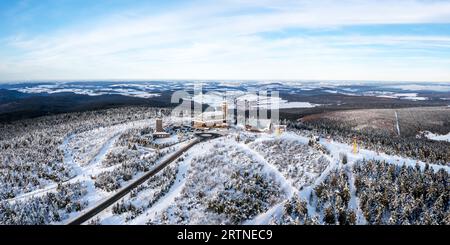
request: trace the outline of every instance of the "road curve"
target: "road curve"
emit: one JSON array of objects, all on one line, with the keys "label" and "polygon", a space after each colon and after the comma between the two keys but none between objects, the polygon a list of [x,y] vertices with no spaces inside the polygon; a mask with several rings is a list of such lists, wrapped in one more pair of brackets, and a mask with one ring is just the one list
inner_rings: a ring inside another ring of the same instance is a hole
[{"label": "road curve", "polygon": [[121,198],[127,194],[133,189],[143,183],[150,178],[159,172],[193,146],[202,141],[206,139],[200,137],[190,142],[190,143],[174,153],[168,158],[159,164],[154,167],[139,178],[121,189],[116,193],[106,199],[102,201],[97,205],[85,211],[81,214],[75,218],[66,223],[69,225],[80,225],[82,224],[116,202]]}]

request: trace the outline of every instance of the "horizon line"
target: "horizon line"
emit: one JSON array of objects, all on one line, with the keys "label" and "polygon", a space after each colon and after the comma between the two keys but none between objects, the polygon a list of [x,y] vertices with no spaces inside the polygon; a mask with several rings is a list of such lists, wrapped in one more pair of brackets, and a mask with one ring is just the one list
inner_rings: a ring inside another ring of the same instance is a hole
[{"label": "horizon line", "polygon": [[449,83],[450,85],[450,81],[438,80],[374,80],[336,79],[196,79],[190,78],[182,79],[178,78],[176,79],[160,78],[162,79],[154,78],[138,78],[134,79],[124,78],[106,78],[104,79],[37,79],[5,80],[0,80],[0,84],[17,83],[28,83],[51,82],[163,82],[180,81],[203,82],[316,82],[364,82],[371,83],[369,82],[380,83]]}]

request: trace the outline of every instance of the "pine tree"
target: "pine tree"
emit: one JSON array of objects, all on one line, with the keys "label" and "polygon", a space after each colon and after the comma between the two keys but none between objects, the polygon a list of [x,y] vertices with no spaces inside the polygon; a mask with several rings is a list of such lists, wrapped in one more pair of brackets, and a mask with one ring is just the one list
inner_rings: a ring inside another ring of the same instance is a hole
[{"label": "pine tree", "polygon": [[353,225],[357,224],[356,223],[356,218],[357,220],[356,214],[354,210],[350,210],[348,214],[348,224]]},{"label": "pine tree", "polygon": [[334,215],[333,208],[330,206],[325,209],[325,212],[323,220],[325,223],[326,224],[334,225],[336,222],[335,213]]},{"label": "pine tree", "polygon": [[341,208],[338,213],[338,221],[340,225],[347,225],[349,224],[347,220],[347,214],[346,210]]}]

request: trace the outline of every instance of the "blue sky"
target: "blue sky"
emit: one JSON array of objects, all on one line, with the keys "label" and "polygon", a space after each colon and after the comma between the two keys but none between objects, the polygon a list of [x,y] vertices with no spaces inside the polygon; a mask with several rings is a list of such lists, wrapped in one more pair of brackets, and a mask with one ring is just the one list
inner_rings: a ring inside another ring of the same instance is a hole
[{"label": "blue sky", "polygon": [[290,80],[306,79],[329,80],[450,81],[450,1],[428,0],[285,0],[230,0],[198,1],[78,0],[2,0],[0,4],[0,81],[46,80],[149,79],[236,79]]}]

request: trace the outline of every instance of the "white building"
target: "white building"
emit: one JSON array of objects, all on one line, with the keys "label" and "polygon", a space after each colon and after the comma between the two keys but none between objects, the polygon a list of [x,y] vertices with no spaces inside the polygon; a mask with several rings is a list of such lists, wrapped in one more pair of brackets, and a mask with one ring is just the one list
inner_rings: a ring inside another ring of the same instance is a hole
[{"label": "white building", "polygon": [[223,127],[228,127],[227,116],[228,118],[228,106],[226,102],[224,102],[221,107],[221,111],[210,111],[204,112],[195,117],[192,123],[194,128],[202,128]]}]

